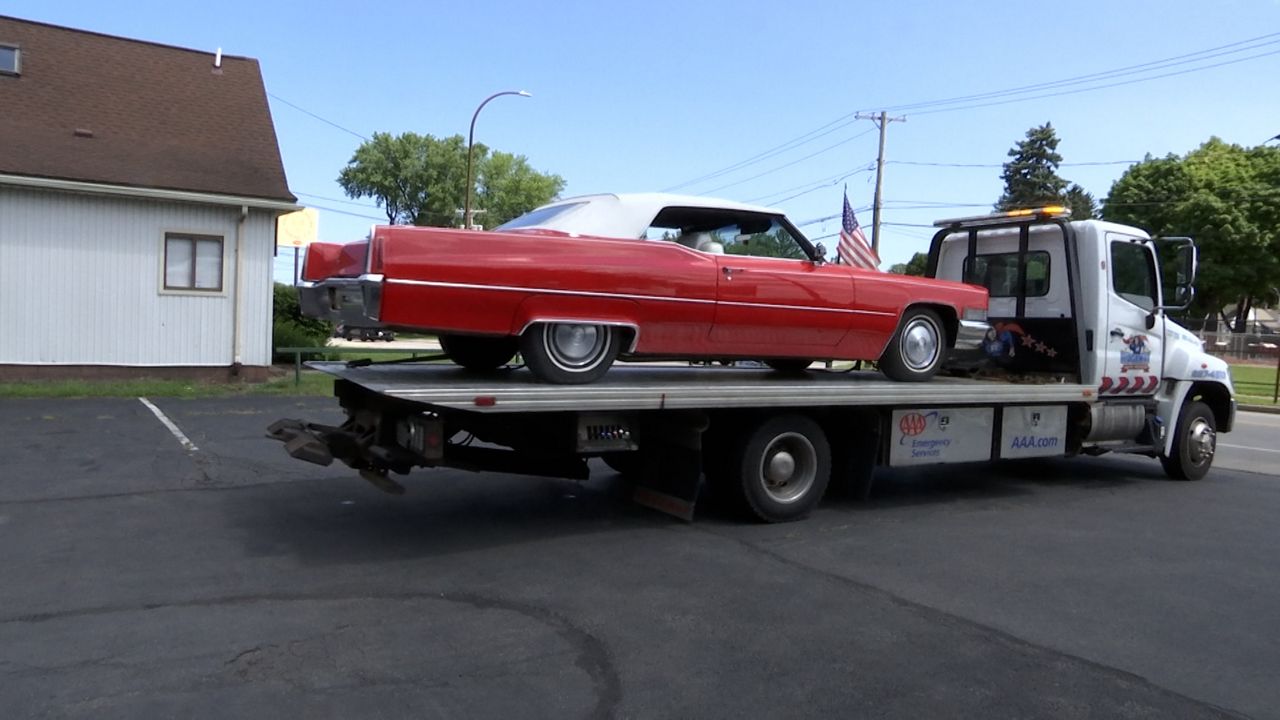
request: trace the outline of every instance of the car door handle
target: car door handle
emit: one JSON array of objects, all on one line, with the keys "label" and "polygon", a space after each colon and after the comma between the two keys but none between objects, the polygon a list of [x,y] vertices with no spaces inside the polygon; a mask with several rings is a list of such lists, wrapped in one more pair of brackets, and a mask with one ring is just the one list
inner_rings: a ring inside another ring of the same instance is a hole
[{"label": "car door handle", "polygon": [[746,268],[726,266],[722,266],[722,271],[726,276],[731,278],[734,273],[744,272]]},{"label": "car door handle", "polygon": [[1110,336],[1114,337],[1123,338],[1124,334],[1123,330],[1118,328],[1110,331]]}]

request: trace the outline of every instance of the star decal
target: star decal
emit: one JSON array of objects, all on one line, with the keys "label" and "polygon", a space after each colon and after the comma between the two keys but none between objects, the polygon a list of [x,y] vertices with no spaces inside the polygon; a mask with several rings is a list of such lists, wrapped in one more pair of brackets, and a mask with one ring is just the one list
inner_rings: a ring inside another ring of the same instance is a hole
[{"label": "star decal", "polygon": [[1037,342],[1035,348],[1036,352],[1041,353],[1046,353],[1049,348],[1045,343],[1041,342]]},{"label": "star decal", "polygon": [[1058,354],[1056,350],[1052,348],[1050,348],[1046,351],[1046,355],[1050,358],[1054,358]]},{"label": "star decal", "polygon": [[1021,336],[1022,347],[1033,347],[1036,341],[1030,334],[1025,334]]}]

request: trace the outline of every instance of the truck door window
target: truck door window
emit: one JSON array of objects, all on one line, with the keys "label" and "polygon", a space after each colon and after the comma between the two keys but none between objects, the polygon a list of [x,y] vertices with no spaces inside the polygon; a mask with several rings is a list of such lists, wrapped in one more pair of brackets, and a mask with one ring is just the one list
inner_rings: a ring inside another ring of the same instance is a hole
[{"label": "truck door window", "polygon": [[[981,285],[987,288],[991,297],[1015,297],[1019,294],[1018,281],[1018,252],[982,254],[966,258],[964,275],[966,282]],[[1044,251],[1034,251],[1027,254],[1027,297],[1041,297],[1049,294],[1050,262],[1049,253]]]},{"label": "truck door window", "polygon": [[1144,244],[1128,241],[1112,241],[1111,246],[1111,268],[1113,291],[1122,298],[1148,311],[1154,309],[1157,304],[1156,280],[1152,256]]}]

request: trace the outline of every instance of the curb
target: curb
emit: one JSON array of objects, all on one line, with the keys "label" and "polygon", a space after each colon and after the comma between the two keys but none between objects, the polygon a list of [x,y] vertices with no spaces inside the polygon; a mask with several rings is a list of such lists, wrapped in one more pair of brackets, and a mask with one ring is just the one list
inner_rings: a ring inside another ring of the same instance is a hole
[{"label": "curb", "polygon": [[1270,414],[1280,414],[1280,406],[1274,405],[1263,405],[1241,404],[1236,407],[1240,411],[1263,413]]}]

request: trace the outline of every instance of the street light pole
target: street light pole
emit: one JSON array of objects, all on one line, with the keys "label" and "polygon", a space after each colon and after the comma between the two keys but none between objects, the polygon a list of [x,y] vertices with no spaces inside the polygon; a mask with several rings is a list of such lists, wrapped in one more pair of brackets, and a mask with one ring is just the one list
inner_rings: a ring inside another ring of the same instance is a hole
[{"label": "street light pole", "polygon": [[479,114],[486,104],[498,97],[505,95],[516,95],[524,97],[531,97],[531,93],[522,90],[518,91],[501,91],[486,98],[476,109],[471,120],[468,138],[466,184],[464,210],[464,227],[469,230],[472,226],[471,209],[471,198],[473,186],[472,168],[473,164],[473,145],[475,124]]}]

